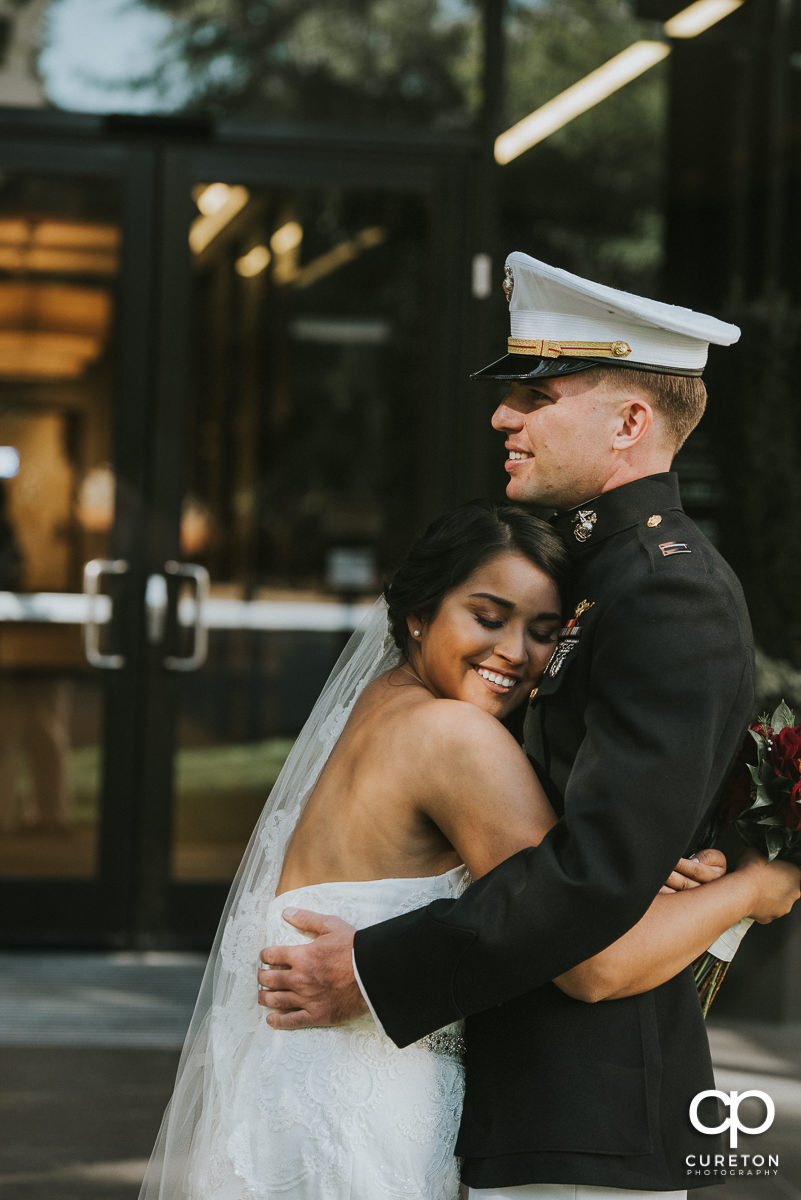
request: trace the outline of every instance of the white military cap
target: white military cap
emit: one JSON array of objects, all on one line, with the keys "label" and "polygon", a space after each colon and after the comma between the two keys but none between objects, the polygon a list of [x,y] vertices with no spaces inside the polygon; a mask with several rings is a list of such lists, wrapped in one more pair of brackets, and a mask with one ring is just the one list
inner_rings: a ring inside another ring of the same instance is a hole
[{"label": "white military cap", "polygon": [[518,380],[567,374],[601,365],[628,367],[651,372],[700,376],[706,363],[709,344],[730,345],[739,340],[740,328],[704,314],[631,294],[580,277],[515,250],[507,259],[503,287],[510,305],[511,328],[507,355],[476,372],[471,378]]}]

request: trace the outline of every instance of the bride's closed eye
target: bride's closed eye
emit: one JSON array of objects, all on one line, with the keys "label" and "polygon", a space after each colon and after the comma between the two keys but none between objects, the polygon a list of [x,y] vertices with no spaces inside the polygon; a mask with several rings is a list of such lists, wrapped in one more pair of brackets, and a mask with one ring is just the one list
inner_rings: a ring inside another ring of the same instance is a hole
[{"label": "bride's closed eye", "polygon": [[493,630],[501,628],[504,623],[502,620],[492,619],[478,614],[474,614],[476,620],[482,627]]},{"label": "bride's closed eye", "polygon": [[[526,631],[531,639],[539,644],[553,644],[557,639],[558,625],[547,629],[540,629],[532,626]],[[503,619],[494,619],[475,612],[474,619],[484,628],[491,630],[501,629],[505,623]]]}]

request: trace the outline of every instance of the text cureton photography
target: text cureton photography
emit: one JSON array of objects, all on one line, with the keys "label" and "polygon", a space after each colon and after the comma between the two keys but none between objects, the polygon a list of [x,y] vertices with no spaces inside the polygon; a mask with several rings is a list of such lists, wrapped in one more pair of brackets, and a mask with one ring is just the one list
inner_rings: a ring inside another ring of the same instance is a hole
[{"label": "text cureton photography", "polygon": [[[775,1120],[775,1105],[770,1095],[758,1089],[724,1092],[714,1088],[697,1094],[691,1103],[689,1113],[691,1123],[699,1132],[711,1135],[723,1133],[728,1135],[730,1153],[689,1154],[685,1160],[687,1177],[777,1176],[779,1172],[780,1158],[778,1153],[755,1153],[737,1152],[739,1133],[757,1135],[766,1132]],[[707,1124],[698,1113],[705,1101],[719,1101],[729,1113],[716,1123]],[[756,1102],[749,1106],[748,1115],[761,1105],[764,1110],[764,1116],[750,1124],[740,1116],[741,1105],[748,1100]]]}]

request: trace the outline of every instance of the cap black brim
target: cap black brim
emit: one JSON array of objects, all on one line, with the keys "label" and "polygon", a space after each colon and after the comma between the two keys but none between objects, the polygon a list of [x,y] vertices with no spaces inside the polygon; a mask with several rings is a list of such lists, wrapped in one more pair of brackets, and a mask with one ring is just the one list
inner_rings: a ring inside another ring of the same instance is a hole
[{"label": "cap black brim", "polygon": [[595,367],[607,367],[638,370],[656,374],[665,374],[681,376],[701,376],[703,369],[687,369],[659,366],[610,358],[596,358],[564,357],[548,358],[535,356],[508,354],[470,375],[471,380],[494,380],[508,382],[568,375]]}]

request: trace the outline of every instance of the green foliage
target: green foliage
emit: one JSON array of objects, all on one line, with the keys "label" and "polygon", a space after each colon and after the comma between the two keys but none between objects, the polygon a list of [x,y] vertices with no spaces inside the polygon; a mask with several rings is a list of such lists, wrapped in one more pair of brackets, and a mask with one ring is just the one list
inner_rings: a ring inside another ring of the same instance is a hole
[{"label": "green foliage", "polygon": [[479,100],[480,56],[480,28],[471,9],[424,0],[299,0],[141,0],[150,7],[167,12],[175,18],[175,31],[167,58],[179,57],[189,65],[195,87],[190,106],[214,113],[264,118],[277,117],[354,124],[418,125],[439,128],[465,127],[473,120]]},{"label": "green foliage", "polygon": [[770,726],[775,734],[787,727],[792,727],[795,723],[795,715],[785,701],[781,701],[775,710],[770,721]]}]

